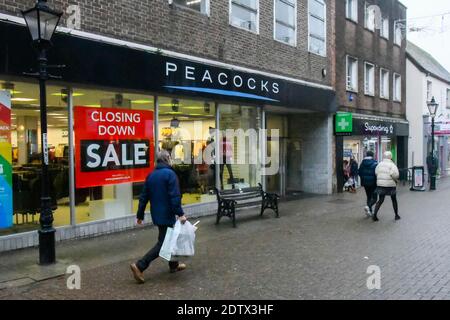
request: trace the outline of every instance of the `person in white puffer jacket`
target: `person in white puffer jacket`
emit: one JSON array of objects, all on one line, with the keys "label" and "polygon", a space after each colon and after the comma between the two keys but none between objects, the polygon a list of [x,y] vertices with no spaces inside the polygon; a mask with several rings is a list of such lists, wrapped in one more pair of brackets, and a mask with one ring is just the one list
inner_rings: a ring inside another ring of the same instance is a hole
[{"label": "person in white puffer jacket", "polygon": [[399,171],[396,165],[392,160],[392,153],[388,151],[384,153],[384,158],[382,162],[376,167],[375,171],[377,178],[377,188],[376,192],[379,196],[379,199],[376,205],[375,210],[373,217],[372,217],[374,221],[378,221],[377,214],[387,195],[391,196],[392,201],[395,214],[395,221],[400,220],[400,216],[398,214],[398,204],[396,194],[396,190],[397,182],[399,178]]}]

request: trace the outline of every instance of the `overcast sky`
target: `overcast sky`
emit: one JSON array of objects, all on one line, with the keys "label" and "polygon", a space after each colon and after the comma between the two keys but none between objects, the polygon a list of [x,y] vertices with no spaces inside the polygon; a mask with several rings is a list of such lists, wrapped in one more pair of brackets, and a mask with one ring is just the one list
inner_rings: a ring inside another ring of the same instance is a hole
[{"label": "overcast sky", "polygon": [[[421,28],[420,32],[408,32],[408,39],[428,52],[432,55],[450,72],[450,0],[400,0],[408,9],[408,27]],[[441,15],[445,13],[449,13],[443,19]]]}]

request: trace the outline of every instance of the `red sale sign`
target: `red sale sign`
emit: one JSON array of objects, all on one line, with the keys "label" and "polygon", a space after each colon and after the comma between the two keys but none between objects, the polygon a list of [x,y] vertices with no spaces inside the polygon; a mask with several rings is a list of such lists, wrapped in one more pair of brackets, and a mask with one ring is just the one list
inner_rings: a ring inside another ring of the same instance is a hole
[{"label": "red sale sign", "polygon": [[81,188],[133,182],[142,182],[153,169],[154,165],[154,145],[153,112],[149,111],[107,108],[95,108],[76,106],[74,111],[76,178],[76,188]]}]

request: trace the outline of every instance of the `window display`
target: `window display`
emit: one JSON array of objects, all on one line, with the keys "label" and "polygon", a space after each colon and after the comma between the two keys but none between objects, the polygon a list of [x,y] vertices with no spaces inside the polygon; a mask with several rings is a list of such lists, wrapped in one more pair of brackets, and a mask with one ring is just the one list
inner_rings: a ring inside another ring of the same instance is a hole
[{"label": "window display", "polygon": [[207,161],[212,156],[207,154],[209,145],[214,142],[215,116],[215,104],[209,101],[180,99],[165,97],[159,97],[159,120],[158,124],[159,136],[159,148],[164,149],[170,152],[173,160],[173,167],[179,178],[181,191],[183,195],[182,201],[183,205],[196,203],[214,201],[215,175],[215,171],[214,163]]}]

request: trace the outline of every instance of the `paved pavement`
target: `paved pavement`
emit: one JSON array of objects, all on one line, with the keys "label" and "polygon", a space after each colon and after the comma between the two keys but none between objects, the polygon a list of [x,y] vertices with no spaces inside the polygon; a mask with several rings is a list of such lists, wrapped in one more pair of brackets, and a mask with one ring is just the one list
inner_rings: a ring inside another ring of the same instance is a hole
[{"label": "paved pavement", "polygon": [[[267,212],[264,218],[259,218],[255,209],[240,212],[237,222],[239,228],[233,229],[230,221],[224,218],[219,226],[214,226],[214,217],[201,218],[197,236],[196,256],[189,260],[187,271],[169,275],[167,265],[162,261],[156,261],[145,274],[147,281],[144,285],[136,285],[129,271],[129,264],[145,252],[156,241],[156,228],[148,228],[91,239],[66,242],[57,246],[59,264],[49,271],[36,266],[37,249],[29,249],[0,255],[0,269],[3,276],[3,286],[0,278],[0,299],[450,299],[450,180],[442,180],[436,192],[413,193],[404,188],[399,193],[399,201],[401,221],[395,223],[391,202],[387,199],[379,215],[380,222],[375,223],[365,217],[362,208],[364,193],[314,197],[297,201],[284,202],[281,206],[281,218],[276,220],[271,212]],[[69,264],[78,264],[82,269],[81,290],[68,290],[66,286],[67,275],[58,276]],[[368,266],[379,266],[381,273],[381,290],[367,289]]]}]

